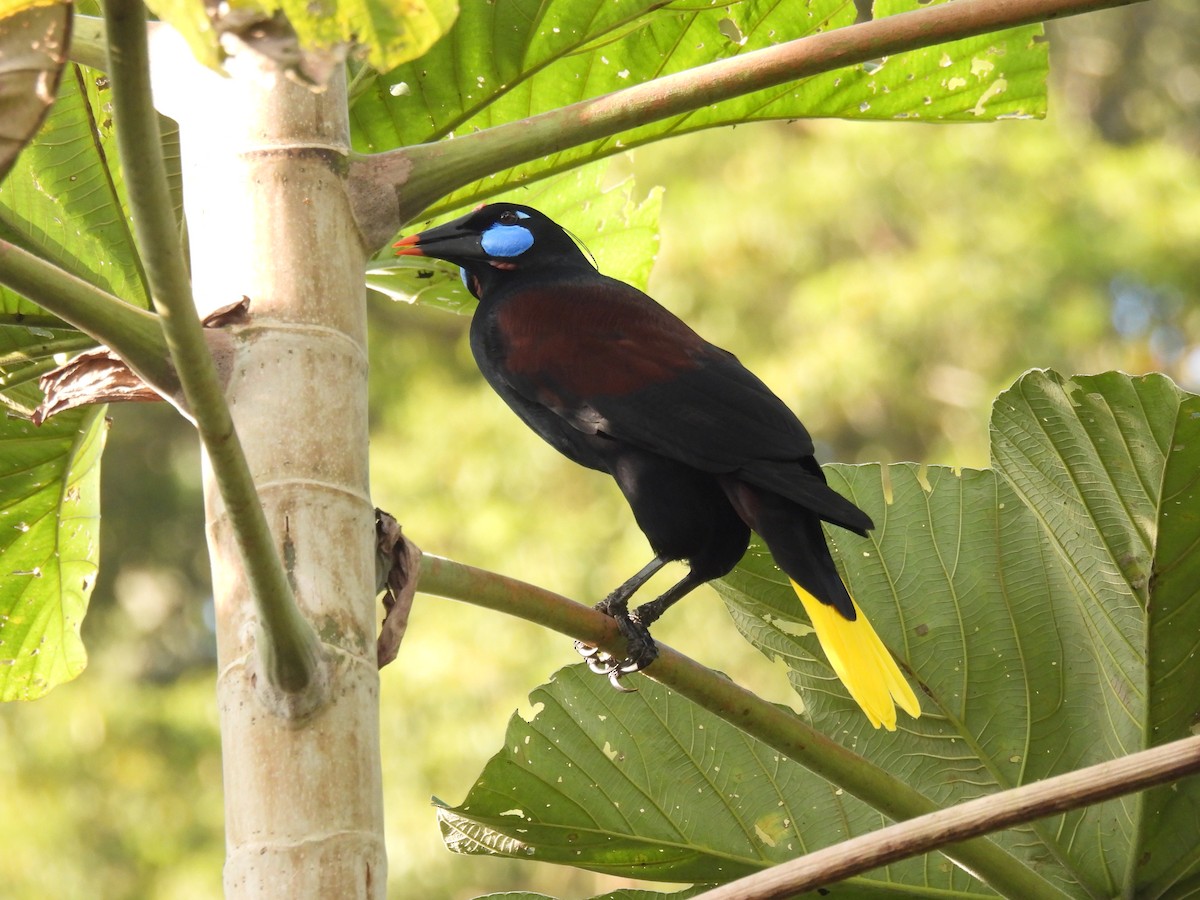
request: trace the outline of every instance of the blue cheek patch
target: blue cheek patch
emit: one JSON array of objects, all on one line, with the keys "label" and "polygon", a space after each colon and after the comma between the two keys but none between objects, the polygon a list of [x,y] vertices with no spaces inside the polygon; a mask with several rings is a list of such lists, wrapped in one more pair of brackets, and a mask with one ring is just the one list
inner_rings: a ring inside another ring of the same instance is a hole
[{"label": "blue cheek patch", "polygon": [[496,223],[483,233],[481,244],[485,252],[494,257],[508,258],[518,256],[534,244],[534,237],[530,230],[520,225],[503,225]]}]

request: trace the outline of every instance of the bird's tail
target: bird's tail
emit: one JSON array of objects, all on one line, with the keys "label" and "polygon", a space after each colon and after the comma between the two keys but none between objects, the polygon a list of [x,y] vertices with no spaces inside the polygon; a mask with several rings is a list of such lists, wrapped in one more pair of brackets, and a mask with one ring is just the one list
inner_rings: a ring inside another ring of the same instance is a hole
[{"label": "bird's tail", "polygon": [[792,579],[791,584],[808,614],[818,640],[837,676],[876,728],[883,726],[893,732],[896,727],[896,704],[914,718],[920,715],[920,706],[917,698],[891,654],[884,645],[860,608],[851,598],[858,618],[849,620],[833,606],[821,602]]},{"label": "bird's tail", "polygon": [[[793,587],[808,614],[816,635],[836,674],[876,728],[896,729],[896,703],[914,717],[921,715],[918,701],[895,661],[847,589],[838,572],[823,533],[819,513],[737,478],[725,478],[719,483],[742,520],[763,538],[777,565],[789,576]],[[860,514],[865,528],[871,522],[864,512]]]}]

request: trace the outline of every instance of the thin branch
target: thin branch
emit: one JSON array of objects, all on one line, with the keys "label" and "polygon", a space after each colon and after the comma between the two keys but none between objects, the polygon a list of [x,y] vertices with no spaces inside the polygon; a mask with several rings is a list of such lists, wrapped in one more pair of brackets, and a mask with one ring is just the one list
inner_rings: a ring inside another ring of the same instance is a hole
[{"label": "thin branch", "polygon": [[288,694],[298,694],[313,685],[319,662],[320,641],[297,607],[260,502],[225,399],[218,375],[195,311],[188,275],[177,239],[178,229],[168,191],[157,118],[151,99],[145,10],[140,0],[106,0],[105,9],[116,131],[138,238],[156,310],[189,407],[195,419],[243,559],[246,575],[259,613],[262,660],[269,683]]},{"label": "thin branch", "polygon": [[136,373],[165,396],[175,396],[179,389],[179,379],[171,362],[158,317],[147,311],[133,306],[22,248],[0,239],[0,282],[104,344],[125,360]]},{"label": "thin branch", "polygon": [[850,876],[957,842],[1178,780],[1200,772],[1200,737],[1192,737],[971,801],[842,842],[698,895],[694,900],[782,900],[797,893],[831,885]]},{"label": "thin branch", "polygon": [[[895,821],[903,821],[941,811],[936,804],[902,781],[820,733],[794,715],[767,702],[719,674],[661,644],[659,655],[646,674],[869,804]],[[521,617],[620,655],[625,649],[612,618],[539,587],[424,553],[417,590]],[[1019,860],[987,839],[979,838],[938,848],[1004,895],[1034,900],[1039,897],[1061,899],[1066,895]]]},{"label": "thin branch", "polygon": [[626,130],[788,82],[891,55],[977,35],[1145,0],[959,0],[816,34],[684,71],[524,119],[454,138],[361,157],[352,162],[350,184],[355,211],[370,247],[379,246],[437,199],[490,174]]}]

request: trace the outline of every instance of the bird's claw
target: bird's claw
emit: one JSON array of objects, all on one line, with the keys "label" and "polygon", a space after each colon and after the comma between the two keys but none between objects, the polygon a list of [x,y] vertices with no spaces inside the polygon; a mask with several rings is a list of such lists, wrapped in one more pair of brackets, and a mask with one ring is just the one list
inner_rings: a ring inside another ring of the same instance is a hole
[{"label": "bird's claw", "polygon": [[583,657],[589,669],[595,674],[608,675],[615,667],[615,658],[598,647],[579,641],[575,641],[575,650]]},{"label": "bird's claw", "polygon": [[635,689],[624,686],[622,679],[629,674],[640,671],[650,664],[658,655],[658,649],[650,635],[648,629],[633,617],[615,617],[619,628],[627,642],[628,658],[620,659],[596,646],[579,641],[575,643],[576,651],[582,656],[592,672],[608,677],[613,687],[623,692],[631,692]]},{"label": "bird's claw", "polygon": [[636,692],[636,688],[628,687],[623,684],[621,680],[624,674],[623,670],[618,668],[609,673],[608,676],[611,686],[618,691],[627,693]]},{"label": "bird's claw", "polygon": [[576,642],[576,649],[584,659],[592,673],[606,676],[614,688],[623,692],[634,692],[636,689],[625,686],[621,681],[626,675],[640,670],[642,666],[630,659],[620,660],[597,647],[580,642]]},{"label": "bird's claw", "polygon": [[607,655],[597,646],[593,645],[577,640],[574,645],[577,652],[586,660],[590,662],[593,657]]}]

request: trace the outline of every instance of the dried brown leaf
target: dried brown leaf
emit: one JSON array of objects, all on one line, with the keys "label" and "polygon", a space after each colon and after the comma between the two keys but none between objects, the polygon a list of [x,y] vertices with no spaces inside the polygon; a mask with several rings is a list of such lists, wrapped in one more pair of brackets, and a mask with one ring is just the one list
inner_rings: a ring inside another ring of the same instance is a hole
[{"label": "dried brown leaf", "polygon": [[420,548],[403,536],[401,527],[394,517],[382,510],[376,508],[377,552],[377,587],[382,590],[385,615],[377,642],[377,663],[380,669],[394,660],[407,627],[409,615],[418,580],[421,555]]}]

